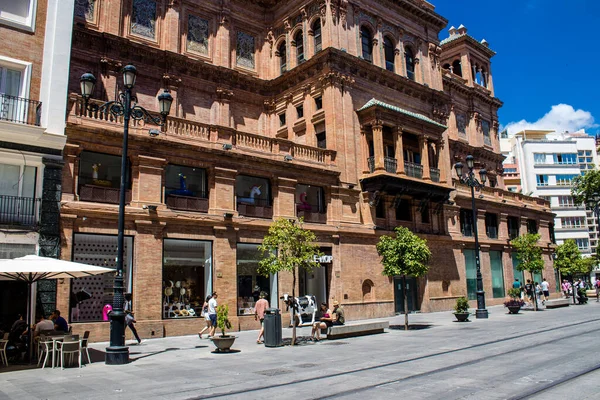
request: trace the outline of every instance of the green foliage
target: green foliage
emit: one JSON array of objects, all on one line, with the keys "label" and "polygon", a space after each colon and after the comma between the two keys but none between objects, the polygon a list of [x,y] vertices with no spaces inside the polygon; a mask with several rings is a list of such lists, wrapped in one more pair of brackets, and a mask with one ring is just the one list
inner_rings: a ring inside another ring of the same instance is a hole
[{"label": "green foliage", "polygon": [[383,275],[392,277],[401,275],[419,277],[427,274],[429,267],[427,264],[431,256],[426,240],[422,239],[413,233],[406,227],[395,227],[396,237],[388,236],[382,236],[376,246],[378,253],[382,257],[383,271]]},{"label": "green foliage", "polygon": [[221,330],[222,334],[221,336],[225,336],[225,330],[227,329],[231,329],[232,325],[228,318],[228,312],[229,310],[228,305],[221,305],[217,307],[217,327]]},{"label": "green foliage", "polygon": [[589,274],[597,263],[596,259],[592,257],[588,258],[583,258],[579,249],[575,241],[571,239],[568,239],[562,244],[557,246],[555,259],[554,262],[554,267],[560,271],[563,275],[570,275]]},{"label": "green foliage", "polygon": [[587,170],[584,175],[577,175],[572,181],[572,187],[571,191],[575,204],[585,204],[589,202],[596,202],[597,198],[600,193],[600,171],[596,169],[592,170]]},{"label": "green foliage", "polygon": [[302,227],[303,219],[301,218],[298,222],[282,218],[274,222],[270,227],[268,232],[259,248],[264,257],[259,263],[258,272],[265,276],[282,271],[294,272],[296,268],[302,268],[308,271],[320,267],[320,264],[314,260],[314,256],[320,257],[322,254],[319,250],[318,246],[314,244],[316,237],[313,232]]},{"label": "green foliage", "polygon": [[467,313],[469,308],[469,303],[467,298],[463,297],[459,297],[458,299],[457,297],[456,303],[454,309],[456,313]]},{"label": "green foliage", "polygon": [[508,291],[508,296],[514,299],[515,298],[516,298],[520,299],[521,293],[521,289],[517,288],[510,288]]},{"label": "green foliage", "polygon": [[521,261],[517,268],[520,271],[528,271],[531,273],[539,273],[543,271],[544,267],[544,262],[542,256],[542,250],[540,246],[538,246],[538,242],[541,236],[538,234],[533,234],[529,233],[520,236],[514,239],[510,242],[517,253],[517,258]]}]

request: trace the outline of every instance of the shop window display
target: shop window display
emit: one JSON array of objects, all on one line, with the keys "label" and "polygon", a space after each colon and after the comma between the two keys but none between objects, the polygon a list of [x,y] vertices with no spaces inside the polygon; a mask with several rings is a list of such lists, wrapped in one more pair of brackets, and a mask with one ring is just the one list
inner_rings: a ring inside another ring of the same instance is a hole
[{"label": "shop window display", "polygon": [[162,287],[163,305],[163,318],[181,318],[200,317],[205,297],[212,291],[212,243],[208,241],[173,239],[164,239],[163,252],[163,283]]},{"label": "shop window display", "polygon": [[271,275],[267,277],[258,274],[258,262],[263,258],[262,253],[258,248],[259,244],[253,244],[237,243],[237,281],[238,279],[237,291],[238,315],[254,315],[254,309],[255,303],[259,298],[260,292],[266,292],[271,307],[277,307],[278,302],[277,283],[277,274]]},{"label": "shop window display", "polygon": [[[70,302],[71,313],[70,318],[71,322],[108,321],[108,316],[102,311],[110,308],[113,302],[114,272],[100,275],[72,279]],[[73,240],[73,261],[85,264],[112,268],[116,268],[117,242],[117,235],[100,235],[75,233]],[[126,292],[132,292],[133,237],[124,237],[124,256],[123,260],[124,286]]]}]

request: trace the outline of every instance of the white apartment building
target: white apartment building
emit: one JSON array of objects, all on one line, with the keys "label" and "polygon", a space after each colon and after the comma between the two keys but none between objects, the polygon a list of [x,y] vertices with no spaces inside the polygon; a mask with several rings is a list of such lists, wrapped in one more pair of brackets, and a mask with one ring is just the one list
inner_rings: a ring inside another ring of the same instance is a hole
[{"label": "white apartment building", "polygon": [[501,138],[501,149],[506,157],[505,164],[517,164],[519,168],[522,193],[544,198],[550,201],[552,211],[556,214],[554,228],[556,243],[560,244],[569,239],[574,239],[584,256],[595,254],[598,241],[598,235],[596,223],[593,213],[581,205],[575,204],[571,195],[572,182],[573,178],[598,165],[595,138],[583,132],[569,133],[558,133],[546,130],[524,130]]}]

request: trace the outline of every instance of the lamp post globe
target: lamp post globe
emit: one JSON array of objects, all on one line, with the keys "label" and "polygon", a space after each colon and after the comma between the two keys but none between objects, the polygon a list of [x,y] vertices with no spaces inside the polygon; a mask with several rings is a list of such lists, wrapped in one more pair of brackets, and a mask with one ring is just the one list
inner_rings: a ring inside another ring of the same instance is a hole
[{"label": "lamp post globe", "polygon": [[132,89],[135,85],[137,70],[133,65],[127,65],[122,70],[124,86],[128,89]]},{"label": "lamp post globe", "polygon": [[480,175],[480,181],[484,186],[487,180],[487,171],[485,169],[481,169],[479,173]]},{"label": "lamp post globe", "polygon": [[461,162],[457,162],[454,166],[456,173],[458,178],[461,179],[463,175],[463,168],[464,168],[462,163]]},{"label": "lamp post globe", "polygon": [[164,117],[168,116],[173,100],[173,98],[170,93],[166,90],[158,96],[159,108],[160,114]]},{"label": "lamp post globe", "polygon": [[80,84],[81,94],[84,99],[89,99],[93,93],[96,82],[96,79],[94,75],[88,72],[83,74],[80,79]]},{"label": "lamp post globe", "polygon": [[474,157],[471,155],[467,155],[466,159],[466,163],[469,170],[472,170],[474,167]]}]

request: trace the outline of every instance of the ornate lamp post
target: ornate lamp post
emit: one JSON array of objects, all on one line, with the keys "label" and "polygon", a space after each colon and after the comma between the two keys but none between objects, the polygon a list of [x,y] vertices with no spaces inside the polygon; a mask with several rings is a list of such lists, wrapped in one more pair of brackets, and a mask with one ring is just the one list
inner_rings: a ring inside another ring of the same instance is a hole
[{"label": "ornate lamp post", "polygon": [[480,180],[477,180],[473,171],[474,167],[474,157],[471,155],[467,155],[466,160],[468,171],[463,177],[463,164],[459,162],[455,164],[454,168],[461,183],[463,183],[469,186],[471,190],[472,206],[472,215],[474,231],[475,245],[476,276],[477,282],[476,292],[477,298],[477,303],[476,318],[488,318],[488,312],[485,306],[485,294],[483,288],[482,276],[480,266],[480,248],[478,239],[477,220],[477,212],[475,202],[475,193],[474,189],[484,187],[487,179],[487,171],[484,169],[479,170]]},{"label": "ornate lamp post", "polygon": [[128,131],[130,119],[148,121],[163,127],[169,113],[173,98],[166,90],[158,96],[160,118],[153,117],[147,110],[137,104],[137,98],[132,94],[132,90],[135,85],[136,77],[136,68],[132,65],[127,65],[122,69],[123,81],[125,90],[120,93],[117,100],[107,102],[101,105],[89,104],[89,100],[94,90],[96,79],[91,73],[84,73],[80,79],[81,91],[85,108],[91,111],[109,112],[116,117],[123,116],[123,122],[124,126],[122,152],[118,223],[118,237],[116,269],[114,284],[113,310],[110,314],[110,345],[106,350],[106,364],[117,365],[129,363],[129,351],[125,343],[125,314],[123,308],[124,303],[123,270],[124,236],[124,222],[125,200],[127,181],[127,165]]}]

